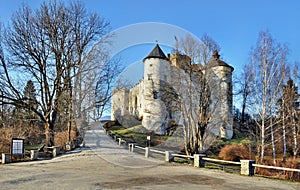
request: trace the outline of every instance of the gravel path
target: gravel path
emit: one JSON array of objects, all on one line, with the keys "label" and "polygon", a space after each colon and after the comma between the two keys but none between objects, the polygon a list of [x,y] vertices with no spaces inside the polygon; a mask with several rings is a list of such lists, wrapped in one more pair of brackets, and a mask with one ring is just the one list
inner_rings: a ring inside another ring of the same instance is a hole
[{"label": "gravel path", "polygon": [[0,165],[0,189],[52,189],[152,189],[220,189],[225,190],[238,189],[291,190],[300,190],[300,184],[267,179],[258,177],[252,177],[242,176],[235,174],[230,174],[219,171],[206,169],[171,163],[164,163],[161,161],[145,158],[141,155],[137,155],[119,147],[115,142],[105,136],[101,128],[96,128],[87,132],[86,139],[88,147],[76,150],[50,160],[30,162],[16,163],[4,165]]}]

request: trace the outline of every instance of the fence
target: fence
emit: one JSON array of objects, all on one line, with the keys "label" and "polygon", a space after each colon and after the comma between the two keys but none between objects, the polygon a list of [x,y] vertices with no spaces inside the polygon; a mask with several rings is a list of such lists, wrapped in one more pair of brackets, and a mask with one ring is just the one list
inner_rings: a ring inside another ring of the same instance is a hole
[{"label": "fence", "polygon": [[[217,163],[223,163],[232,165],[239,166],[239,171],[241,175],[247,175],[249,176],[254,175],[255,167],[265,168],[279,170],[289,171],[296,172],[300,172],[300,169],[297,169],[280,167],[270,166],[257,164],[256,165],[254,160],[240,160],[240,162],[229,161],[210,158],[206,157],[206,155],[200,154],[195,154],[192,156],[177,154],[171,151],[167,151],[157,150],[153,148],[147,147],[143,147],[139,146],[134,143],[130,142],[126,142],[125,140],[120,137],[118,137],[106,130],[106,134],[110,136],[118,142],[120,146],[124,143],[128,147],[129,151],[134,152],[135,152],[135,148],[140,150],[145,151],[145,156],[146,158],[150,157],[153,153],[157,154],[164,155],[166,163],[167,162],[173,162],[175,157],[193,160],[193,163],[194,167],[205,167],[209,162],[210,164]],[[216,165],[220,166],[221,165],[215,164]],[[224,165],[223,168],[224,170]]]}]

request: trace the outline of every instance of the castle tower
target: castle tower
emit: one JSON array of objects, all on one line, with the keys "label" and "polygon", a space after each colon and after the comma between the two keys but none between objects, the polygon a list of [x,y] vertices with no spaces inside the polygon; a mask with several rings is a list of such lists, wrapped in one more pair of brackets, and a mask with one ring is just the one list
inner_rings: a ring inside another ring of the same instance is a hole
[{"label": "castle tower", "polygon": [[122,116],[130,114],[129,113],[128,109],[129,105],[129,91],[125,88],[120,88],[122,89],[118,89],[114,90],[112,98],[111,118],[112,121],[118,120],[120,122]]},{"label": "castle tower", "polygon": [[180,68],[184,70],[188,70],[190,65],[191,65],[191,60],[189,56],[180,54],[181,53],[176,52],[175,53],[170,55],[170,60],[173,66],[174,65],[176,67]]},{"label": "castle tower", "polygon": [[158,44],[157,44],[147,57],[143,58],[144,66],[144,90],[143,88],[144,110],[143,119],[142,123],[144,127],[155,131],[155,133],[164,134],[166,126],[168,114],[166,107],[164,103],[160,98],[162,86],[164,82],[170,82],[170,66],[171,64],[169,60],[165,55],[161,49]]},{"label": "castle tower", "polygon": [[224,61],[220,60],[220,56],[216,50],[211,59],[204,69],[206,73],[207,80],[210,87],[211,95],[211,99],[214,100],[211,107],[213,118],[209,125],[211,131],[215,134],[221,137],[226,138],[232,138],[233,134],[233,127],[232,104],[232,73],[234,69],[233,67],[229,65]]}]

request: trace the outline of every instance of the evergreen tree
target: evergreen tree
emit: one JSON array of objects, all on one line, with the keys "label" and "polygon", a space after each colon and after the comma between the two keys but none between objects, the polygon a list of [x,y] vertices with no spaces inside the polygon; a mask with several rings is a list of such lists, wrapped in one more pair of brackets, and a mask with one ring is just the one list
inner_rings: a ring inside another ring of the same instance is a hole
[{"label": "evergreen tree", "polygon": [[24,119],[29,122],[30,125],[34,124],[34,123],[37,119],[36,115],[34,111],[35,110],[36,110],[38,106],[37,101],[36,95],[37,96],[34,84],[32,80],[29,80],[24,88],[23,95],[25,101],[24,101],[28,106],[29,104],[28,109],[23,111],[24,113]]},{"label": "evergreen tree", "polygon": [[[282,127],[283,157],[283,161],[285,162],[287,157],[287,151],[290,146],[293,150],[294,158],[297,154],[298,148],[298,141],[297,137],[298,131],[298,123],[299,105],[298,98],[299,100],[298,87],[294,84],[293,80],[289,79],[286,85],[283,85],[283,94],[281,98],[279,100],[279,111],[280,117],[282,121],[281,123]],[[292,142],[293,143],[289,146],[288,142]]]}]

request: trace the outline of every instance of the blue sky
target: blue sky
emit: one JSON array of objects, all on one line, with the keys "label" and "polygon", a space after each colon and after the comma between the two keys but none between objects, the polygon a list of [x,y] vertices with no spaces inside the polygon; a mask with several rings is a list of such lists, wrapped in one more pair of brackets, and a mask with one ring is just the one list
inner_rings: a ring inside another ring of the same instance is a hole
[{"label": "blue sky", "polygon": [[[221,52],[222,57],[226,62],[235,67],[237,73],[240,71],[243,65],[248,63],[248,56],[250,48],[255,45],[259,31],[268,29],[275,39],[282,43],[287,43],[290,49],[289,61],[292,63],[295,61],[300,61],[300,1],[296,0],[212,0],[188,0],[182,1],[164,0],[82,0],[89,10],[97,12],[103,17],[110,21],[112,29],[113,30],[137,23],[148,22],[154,22],[165,23],[177,26],[184,29],[200,38],[205,32],[221,45]],[[24,2],[34,8],[38,7],[42,0],[2,0],[0,10],[0,21],[7,23],[12,13],[18,9]],[[143,54],[137,56],[136,60],[133,58],[125,60],[129,62],[137,61],[146,54],[147,56],[152,47]]]},{"label": "blue sky", "polygon": [[224,60],[238,69],[248,62],[248,54],[251,47],[255,45],[259,31],[268,29],[275,39],[281,42],[287,43],[291,51],[289,60],[293,62],[300,59],[300,20],[300,1],[294,0],[250,0],[246,1],[240,0],[188,0],[184,1],[164,0],[154,0],[148,1],[144,0],[124,1],[111,0],[109,1],[89,1],[88,6],[95,5],[93,9],[99,11],[102,15],[110,20],[112,25],[113,29],[127,25],[140,22],[162,22],[178,26],[190,32],[199,37],[206,33],[218,42],[221,47],[221,53]]}]

